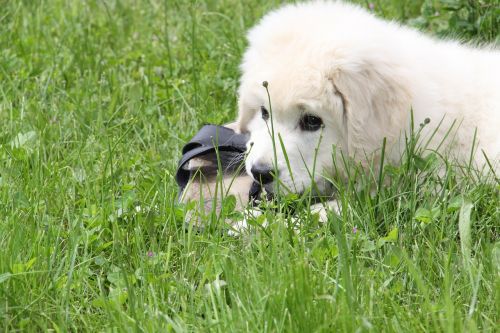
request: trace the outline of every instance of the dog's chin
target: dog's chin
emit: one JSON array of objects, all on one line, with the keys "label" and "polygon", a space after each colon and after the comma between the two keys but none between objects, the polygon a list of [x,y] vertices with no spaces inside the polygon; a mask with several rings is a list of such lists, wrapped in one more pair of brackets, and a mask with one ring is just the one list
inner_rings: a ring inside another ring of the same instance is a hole
[{"label": "dog's chin", "polygon": [[253,182],[250,192],[250,199],[254,202],[259,202],[263,200],[273,200],[277,195],[277,191],[281,195],[295,194],[299,197],[310,196],[319,200],[323,198],[331,198],[334,193],[334,188],[332,184],[322,179],[321,179],[312,184],[304,184],[299,188],[295,186],[290,186],[280,183],[280,187],[276,181],[271,183],[262,185],[257,182]]},{"label": "dog's chin", "polygon": [[251,203],[257,203],[265,199],[266,200],[271,200],[275,197],[272,184],[270,186],[269,184],[263,185],[255,181],[254,180],[251,187],[249,192],[249,196]]}]

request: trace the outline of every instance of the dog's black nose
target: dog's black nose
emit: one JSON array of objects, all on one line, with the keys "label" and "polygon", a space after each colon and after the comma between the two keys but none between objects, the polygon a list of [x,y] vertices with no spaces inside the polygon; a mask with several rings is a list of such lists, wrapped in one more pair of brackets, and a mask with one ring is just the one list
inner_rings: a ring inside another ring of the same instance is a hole
[{"label": "dog's black nose", "polygon": [[272,170],[272,168],[268,167],[270,166],[257,164],[257,165],[252,166],[251,171],[252,174],[255,180],[256,181],[265,184],[271,183],[273,180],[273,175],[271,174]]}]

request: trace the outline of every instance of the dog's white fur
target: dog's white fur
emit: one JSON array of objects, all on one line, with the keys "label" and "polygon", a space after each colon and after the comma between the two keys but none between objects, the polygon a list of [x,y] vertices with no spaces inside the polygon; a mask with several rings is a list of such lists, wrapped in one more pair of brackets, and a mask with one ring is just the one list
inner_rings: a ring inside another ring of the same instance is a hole
[{"label": "dog's white fur", "polygon": [[[485,165],[484,152],[497,167],[500,156],[500,53],[493,48],[476,48],[453,41],[438,40],[393,22],[384,21],[359,7],[345,3],[327,1],[288,5],[268,14],[248,34],[249,45],[241,65],[242,74],[239,90],[239,122],[241,132],[250,132],[251,136],[246,166],[248,171],[256,164],[273,165],[273,145],[270,134],[270,119],[266,123],[261,116],[260,107],[272,108],[279,178],[291,191],[300,192],[311,185],[311,172],[322,193],[330,190],[323,178],[333,172],[332,154],[339,158],[340,151],[362,165],[372,158],[377,160],[383,140],[387,138],[386,159],[391,163],[398,163],[404,146],[404,132],[409,133],[410,115],[412,109],[416,126],[428,118],[432,121],[424,130],[424,142],[442,120],[429,148],[436,148],[446,136],[445,152],[461,161],[469,160],[476,130],[477,149],[473,159],[477,166]],[[306,113],[322,117],[324,129],[312,132],[302,131],[298,125],[300,116]],[[278,139],[278,133],[283,141],[292,172],[291,176]],[[263,81],[269,82],[270,105]],[[446,135],[453,121],[457,121],[451,134]]]}]

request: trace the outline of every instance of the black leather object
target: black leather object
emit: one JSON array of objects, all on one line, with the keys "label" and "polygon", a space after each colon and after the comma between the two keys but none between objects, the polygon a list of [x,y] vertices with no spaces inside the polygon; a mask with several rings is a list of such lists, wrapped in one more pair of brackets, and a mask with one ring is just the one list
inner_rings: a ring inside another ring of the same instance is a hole
[{"label": "black leather object", "polygon": [[215,154],[217,149],[220,152],[246,153],[246,144],[248,140],[248,135],[239,134],[226,127],[215,125],[205,125],[200,130],[182,149],[183,156],[181,158],[178,165],[176,176],[176,181],[180,189],[181,194],[189,181],[191,173],[184,167],[192,158],[199,157],[209,154]]}]

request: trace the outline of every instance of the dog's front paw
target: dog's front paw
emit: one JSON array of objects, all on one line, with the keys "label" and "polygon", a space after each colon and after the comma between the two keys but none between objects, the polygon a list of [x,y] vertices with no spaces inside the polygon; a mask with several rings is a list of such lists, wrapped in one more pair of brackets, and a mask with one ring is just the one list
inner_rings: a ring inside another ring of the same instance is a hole
[{"label": "dog's front paw", "polygon": [[328,221],[328,211],[332,211],[334,214],[341,215],[341,208],[340,203],[336,200],[332,200],[327,202],[315,204],[310,207],[311,213],[320,215],[319,216],[319,222],[320,222],[324,223]]},{"label": "dog's front paw", "polygon": [[248,221],[251,219],[254,219],[262,215],[262,211],[258,209],[254,208],[250,208],[250,209],[245,210],[243,219],[234,223],[231,224],[230,229],[228,232],[228,235],[236,237],[241,235],[244,231],[249,229],[249,226],[252,224]]}]

